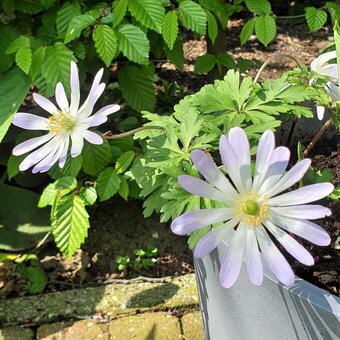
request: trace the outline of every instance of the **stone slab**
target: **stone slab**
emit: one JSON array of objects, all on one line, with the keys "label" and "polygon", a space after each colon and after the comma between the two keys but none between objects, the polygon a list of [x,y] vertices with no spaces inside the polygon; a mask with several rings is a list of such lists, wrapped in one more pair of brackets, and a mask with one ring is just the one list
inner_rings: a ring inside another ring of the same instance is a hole
[{"label": "stone slab", "polygon": [[186,340],[204,340],[204,334],[202,321],[201,314],[199,311],[194,311],[196,312],[191,312],[184,315],[181,319],[182,327],[184,338]]},{"label": "stone slab", "polygon": [[6,327],[8,328],[0,329],[0,340],[32,340],[33,338],[33,332],[31,329],[19,327]]}]

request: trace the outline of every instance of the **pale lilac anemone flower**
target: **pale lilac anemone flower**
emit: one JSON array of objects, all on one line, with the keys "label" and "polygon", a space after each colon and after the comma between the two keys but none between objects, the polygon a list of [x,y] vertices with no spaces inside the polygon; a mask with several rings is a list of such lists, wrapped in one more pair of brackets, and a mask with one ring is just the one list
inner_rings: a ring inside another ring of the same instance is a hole
[{"label": "pale lilac anemone flower", "polygon": [[87,98],[80,108],[80,89],[78,71],[76,63],[71,62],[70,83],[71,93],[70,104],[62,84],[58,83],[55,90],[56,106],[48,99],[37,93],[33,93],[33,98],[37,104],[51,115],[47,118],[27,113],[20,112],[15,115],[12,123],[21,128],[29,130],[45,130],[49,132],[44,135],[30,139],[16,146],[13,150],[13,154],[17,156],[33,151],[20,163],[19,170],[24,171],[33,166],[33,173],[44,172],[48,171],[53,165],[59,161],[59,167],[63,167],[66,161],[69,149],[72,157],[76,157],[81,154],[85,140],[93,144],[99,144],[103,143],[102,137],[98,134],[89,130],[89,128],[98,126],[107,121],[107,116],[119,110],[121,106],[114,104],[105,106],[91,116],[95,105],[105,88],[105,84],[100,82],[103,74],[103,69],[99,70],[95,77],[91,88]]},{"label": "pale lilac anemone flower", "polygon": [[290,157],[290,149],[280,146],[275,148],[274,134],[268,130],[261,137],[257,151],[254,179],[251,174],[251,162],[249,142],[245,133],[241,128],[232,128],[227,136],[221,136],[219,148],[221,157],[232,184],[207,154],[200,150],[192,151],[191,158],[195,166],[206,181],[187,175],[179,176],[179,183],[189,193],[226,204],[224,208],[204,209],[185,213],[172,221],[171,228],[174,233],[181,235],[189,234],[199,229],[223,221],[222,226],[213,229],[200,240],[194,250],[195,257],[200,258],[207,256],[213,249],[220,245],[226,248],[220,271],[220,284],[227,289],[232,286],[238,278],[243,258],[246,260],[249,279],[254,285],[261,285],[263,278],[262,258],[279,281],[287,285],[293,284],[295,278],[291,267],[271,239],[270,235],[275,238],[292,256],[305,265],[312,265],[314,261],[312,255],[289,234],[294,234],[318,245],[325,246],[330,243],[330,237],[321,227],[309,220],[322,218],[331,214],[329,209],[320,205],[305,205],[320,199],[331,193],[334,187],[329,183],[312,184],[286,193],[281,193],[301,180],[311,163],[309,159],[302,160],[285,173]]}]

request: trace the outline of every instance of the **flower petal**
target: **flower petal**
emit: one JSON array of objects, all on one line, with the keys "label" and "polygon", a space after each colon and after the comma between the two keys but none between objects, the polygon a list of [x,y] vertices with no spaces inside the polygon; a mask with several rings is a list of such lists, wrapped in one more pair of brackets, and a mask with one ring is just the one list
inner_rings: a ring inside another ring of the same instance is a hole
[{"label": "flower petal", "polygon": [[322,199],[328,195],[334,190],[334,186],[330,183],[318,183],[314,184],[299,188],[299,189],[274,197],[269,200],[269,206],[287,206],[308,203]]},{"label": "flower petal", "polygon": [[250,227],[251,228],[247,228],[246,243],[245,254],[245,258],[247,262],[247,268],[248,276],[250,280],[254,285],[259,286],[263,283],[263,267],[261,258],[256,237],[255,229]]},{"label": "flower petal", "polygon": [[37,93],[33,93],[33,97],[35,102],[42,108],[46,111],[50,113],[50,114],[54,114],[58,112],[58,110],[56,106],[48,99],[41,95]]},{"label": "flower petal", "polygon": [[16,113],[13,119],[12,124],[18,127],[28,130],[48,130],[48,128],[49,120],[46,118],[28,113],[24,113],[20,112]]},{"label": "flower petal", "polygon": [[201,150],[196,149],[191,152],[191,158],[194,164],[202,176],[211,184],[221,191],[225,193],[229,196],[231,200],[236,198],[238,195],[237,191],[234,188],[230,183],[226,177],[214,162],[211,156]]},{"label": "flower petal", "polygon": [[274,196],[283,191],[287,189],[299,181],[304,175],[310,166],[312,160],[308,159],[303,159],[294,165],[271,189],[269,189],[267,193],[266,193],[268,197],[270,197]]},{"label": "flower petal", "polygon": [[233,236],[231,241],[230,246],[222,262],[221,266],[219,279],[221,284],[224,288],[230,288],[236,281],[239,275],[241,267],[244,251],[246,243],[247,227],[241,222]]},{"label": "flower petal", "polygon": [[72,61],[71,64],[70,81],[71,93],[71,97],[70,110],[74,117],[76,115],[78,111],[80,100],[80,88],[78,72],[77,65],[76,63]]},{"label": "flower petal", "polygon": [[45,135],[32,138],[15,146],[15,147],[12,152],[14,156],[19,156],[33,150],[34,149],[50,140],[50,139],[54,137],[54,135],[52,134],[45,134]]},{"label": "flower petal", "polygon": [[270,211],[274,214],[278,214],[284,217],[286,216],[288,217],[300,219],[316,219],[323,218],[326,216],[330,216],[331,214],[331,210],[327,208],[320,205],[296,205],[296,206],[274,207],[270,207]]},{"label": "flower petal", "polygon": [[258,146],[256,155],[255,172],[254,180],[253,185],[253,189],[256,193],[259,190],[260,186],[265,178],[265,176],[268,170],[274,149],[275,145],[275,138],[273,132],[268,130],[263,133],[260,139]]},{"label": "flower petal", "polygon": [[108,105],[104,107],[97,112],[92,116],[91,117],[90,116],[89,127],[94,127],[102,124],[106,122],[107,120],[107,116],[113,113],[118,111],[120,108],[120,106],[116,104],[112,104],[114,105]]},{"label": "flower petal", "polygon": [[340,100],[340,91],[339,86],[336,85],[330,82],[326,84],[326,89],[328,93],[332,98],[333,100],[338,101]]},{"label": "flower petal", "polygon": [[76,132],[71,134],[72,145],[71,146],[71,156],[74,158],[78,156],[79,156],[82,151],[84,143],[84,138],[78,133]]},{"label": "flower petal", "polygon": [[197,244],[194,250],[194,256],[197,258],[202,258],[208,255],[212,251],[223,241],[232,239],[234,232],[233,228],[239,223],[239,218],[234,218],[223,225],[215,229],[214,229],[204,236],[202,238]]},{"label": "flower petal", "polygon": [[83,138],[87,140],[88,142],[92,144],[99,145],[103,143],[103,138],[98,134],[94,132],[88,130],[84,130],[81,134]]},{"label": "flower petal", "polygon": [[325,111],[325,107],[323,106],[318,105],[316,106],[317,116],[319,120],[323,120],[324,115]]},{"label": "flower petal", "polygon": [[301,263],[310,266],[314,264],[314,259],[312,255],[299,243],[295,239],[278,227],[273,224],[269,221],[264,222],[264,224],[267,228],[278,241],[286,250],[290,254],[294,257]]},{"label": "flower petal", "polygon": [[256,228],[257,239],[262,253],[262,255],[269,268],[278,279],[281,282],[286,285],[291,285],[295,282],[295,277],[291,267],[287,261],[271,240],[267,233],[261,225],[260,227]]},{"label": "flower petal", "polygon": [[243,129],[238,127],[230,129],[228,135],[228,139],[235,153],[238,160],[238,165],[244,187],[246,191],[250,190],[252,185],[251,170],[250,147],[248,139]]},{"label": "flower petal", "polygon": [[331,240],[330,237],[325,230],[318,225],[310,221],[306,220],[302,220],[290,218],[272,214],[269,214],[269,219],[273,224],[278,226],[298,236],[303,238],[316,245],[325,246],[329,245]]},{"label": "flower petal", "polygon": [[70,138],[68,137],[65,141],[64,147],[59,159],[59,167],[62,168],[63,168],[66,162],[67,158],[68,151],[70,142]]},{"label": "flower petal", "polygon": [[61,111],[68,111],[69,107],[69,105],[67,97],[63,86],[60,82],[56,84],[55,95],[56,101]]},{"label": "flower petal", "polygon": [[333,63],[334,64],[328,64],[329,61],[336,58],[336,51],[331,51],[322,54],[311,62],[311,70],[319,74],[329,76],[336,80],[338,79],[337,72],[337,64]]},{"label": "flower petal", "polygon": [[196,195],[207,198],[217,201],[227,203],[232,203],[232,201],[227,194],[215,188],[211,185],[204,181],[198,178],[192,176],[186,175],[182,175],[178,177],[178,181],[181,187],[191,194]]},{"label": "flower petal", "polygon": [[234,208],[217,208],[215,209],[203,209],[195,211],[185,213],[174,220],[171,224],[171,230],[176,234],[181,235],[185,235],[203,227],[219,222],[227,221],[233,217],[234,213]]}]

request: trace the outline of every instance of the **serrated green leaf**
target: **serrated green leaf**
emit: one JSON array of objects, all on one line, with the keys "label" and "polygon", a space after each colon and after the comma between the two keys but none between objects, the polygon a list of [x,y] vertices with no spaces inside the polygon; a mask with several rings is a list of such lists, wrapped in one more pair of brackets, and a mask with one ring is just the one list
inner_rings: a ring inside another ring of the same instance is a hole
[{"label": "serrated green leaf", "polygon": [[156,31],[156,32],[161,33],[162,25],[164,18],[165,14],[165,10],[159,0],[129,0],[128,5],[129,10],[133,17],[139,21],[141,25]]},{"label": "serrated green leaf", "polygon": [[164,47],[165,52],[167,59],[172,63],[180,70],[183,70],[184,64],[184,56],[183,45],[182,41],[178,38],[175,43],[173,47],[174,48],[170,50],[166,44]]},{"label": "serrated green leaf", "polygon": [[220,54],[216,55],[216,59],[217,63],[224,66],[228,68],[234,68],[236,67],[236,63],[233,57],[230,55],[226,53],[218,53]]},{"label": "serrated green leaf", "polygon": [[90,206],[94,205],[97,199],[97,193],[95,188],[93,187],[83,187],[80,189],[79,196],[83,201],[84,201],[86,205],[90,205]]},{"label": "serrated green leaf", "polygon": [[133,161],[135,157],[135,155],[134,151],[127,151],[120,155],[116,162],[115,167],[116,170],[118,174],[125,172],[129,167]]},{"label": "serrated green leaf", "polygon": [[249,10],[253,13],[259,15],[266,15],[271,13],[271,5],[269,1],[265,0],[246,0],[246,5]]},{"label": "serrated green leaf", "polygon": [[116,53],[117,47],[117,39],[113,29],[106,25],[98,25],[95,29],[93,33],[93,38],[97,52],[101,58],[104,62],[106,66],[109,66],[112,60]]},{"label": "serrated green leaf", "polygon": [[77,181],[75,177],[67,176],[66,177],[62,177],[57,180],[53,183],[49,184],[43,191],[41,195],[39,200],[38,205],[39,208],[43,208],[49,205],[52,205],[58,193],[58,192],[62,192],[64,196],[73,190],[77,187]]},{"label": "serrated green leaf", "polygon": [[213,55],[208,53],[204,55],[197,58],[195,65],[195,69],[194,71],[198,73],[206,73],[213,69],[216,64],[216,57]]},{"label": "serrated green leaf", "polygon": [[115,27],[119,25],[123,19],[126,13],[128,4],[128,0],[119,0],[114,2],[113,3],[113,27]]},{"label": "serrated green leaf", "polygon": [[11,155],[8,160],[7,165],[7,171],[8,179],[10,180],[20,173],[19,166],[20,164],[26,156],[26,155],[17,156]]},{"label": "serrated green leaf", "polygon": [[147,64],[149,63],[148,59],[150,47],[149,41],[146,35],[139,27],[129,24],[125,24],[120,27],[118,31],[118,47],[121,52],[130,60],[140,64]]},{"label": "serrated green leaf", "polygon": [[155,90],[153,84],[153,77],[145,68],[131,65],[129,65],[124,67],[119,71],[118,76],[118,80],[119,86],[122,91],[123,96],[129,105],[137,111],[146,110],[151,111],[154,109],[156,98]]},{"label": "serrated green leaf", "polygon": [[86,48],[84,44],[80,42],[78,42],[76,46],[73,47],[73,52],[77,59],[84,60],[86,56]]},{"label": "serrated green leaf", "polygon": [[31,42],[29,37],[22,35],[20,35],[20,36],[10,43],[6,50],[6,54],[16,53],[19,49],[27,47],[31,47]]},{"label": "serrated green leaf", "polygon": [[266,16],[260,16],[255,19],[255,32],[258,39],[262,44],[266,46],[275,38],[276,34],[276,22],[274,17],[269,15],[264,15]]},{"label": "serrated green leaf", "polygon": [[69,24],[65,35],[64,42],[65,44],[79,37],[82,31],[93,23],[95,19],[90,15],[85,14],[81,14],[72,18],[72,19]]},{"label": "serrated green leaf", "polygon": [[30,47],[23,47],[25,48],[21,48],[17,51],[15,59],[18,66],[23,72],[27,74],[29,73],[32,61],[32,51]]},{"label": "serrated green leaf", "polygon": [[99,174],[97,181],[97,185],[96,187],[98,195],[100,199],[100,201],[104,201],[109,199],[112,197],[119,191],[120,187],[121,179],[119,175],[118,175],[113,167],[108,167]]},{"label": "serrated green leaf", "polygon": [[45,59],[42,65],[42,74],[48,83],[54,85],[58,82],[62,82],[68,93],[70,89],[70,65],[73,58],[73,54],[64,44],[60,42],[56,42],[54,46],[49,46],[46,50],[46,54]]},{"label": "serrated green leaf", "polygon": [[15,0],[15,7],[16,11],[17,11],[28,14],[35,14],[43,10],[43,8],[39,2],[35,0]]},{"label": "serrated green leaf", "polygon": [[89,222],[89,216],[86,210],[84,201],[78,195],[69,194],[57,200],[51,219],[52,227],[52,232],[57,246],[67,258],[70,258],[81,245],[87,236],[90,225]]},{"label": "serrated green leaf", "polygon": [[170,49],[172,49],[177,38],[178,32],[178,19],[176,11],[169,11],[166,15],[163,22],[162,27],[162,35],[164,40],[169,48]]},{"label": "serrated green leaf", "polygon": [[240,34],[240,39],[241,45],[245,44],[253,33],[255,28],[255,19],[253,18],[249,20],[248,20],[246,24],[243,27]]},{"label": "serrated green leaf", "polygon": [[81,14],[80,7],[79,3],[77,2],[67,2],[63,4],[63,5],[57,13],[56,24],[58,36],[62,38],[64,37],[69,25],[70,21],[76,16],[80,14]]},{"label": "serrated green leaf", "polygon": [[119,192],[118,192],[121,197],[125,200],[127,200],[129,195],[129,186],[127,180],[123,177],[121,177],[121,181],[120,185]]},{"label": "serrated green leaf", "polygon": [[218,34],[218,25],[214,15],[208,11],[206,11],[207,17],[208,36],[209,36],[210,39],[212,44],[214,45]]},{"label": "serrated green leaf", "polygon": [[46,52],[46,47],[40,47],[34,52],[32,57],[31,72],[32,79],[35,80],[37,77],[41,72],[41,66],[43,63],[45,58]]},{"label": "serrated green leaf", "polygon": [[109,143],[105,140],[103,144],[99,145],[89,144],[91,143],[86,143],[82,152],[83,162],[83,169],[85,173],[92,176],[96,176],[100,172],[108,165],[111,160],[112,156],[111,147]]},{"label": "serrated green leaf", "polygon": [[10,45],[14,39],[14,32],[11,26],[5,26],[1,28],[0,29],[0,72],[4,72],[8,70],[12,65],[14,61],[14,56],[12,55],[8,55],[5,53],[7,49]]},{"label": "serrated green leaf", "polygon": [[197,3],[190,0],[185,0],[180,2],[179,6],[180,18],[183,26],[195,32],[200,34],[204,34],[206,29],[206,25],[207,19],[206,14],[202,7]]},{"label": "serrated green leaf", "polygon": [[77,177],[77,176],[80,171],[82,167],[82,155],[79,156],[75,158],[69,157],[68,158],[63,168],[60,168],[58,164],[55,164],[48,172],[52,179],[58,179],[62,177],[69,177],[67,176],[73,177]]},{"label": "serrated green leaf", "polygon": [[318,31],[319,29],[323,27],[327,20],[327,14],[324,10],[315,8],[316,7],[306,7],[305,10],[306,15],[305,15],[308,26],[311,31],[314,32]]}]

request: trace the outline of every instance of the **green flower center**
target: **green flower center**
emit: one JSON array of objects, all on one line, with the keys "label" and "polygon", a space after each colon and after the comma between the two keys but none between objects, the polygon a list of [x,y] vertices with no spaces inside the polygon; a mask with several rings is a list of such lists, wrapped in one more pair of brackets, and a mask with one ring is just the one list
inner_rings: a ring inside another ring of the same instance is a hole
[{"label": "green flower center", "polygon": [[254,216],[258,214],[260,211],[260,205],[256,202],[252,200],[246,200],[244,204],[244,212],[245,214]]}]

